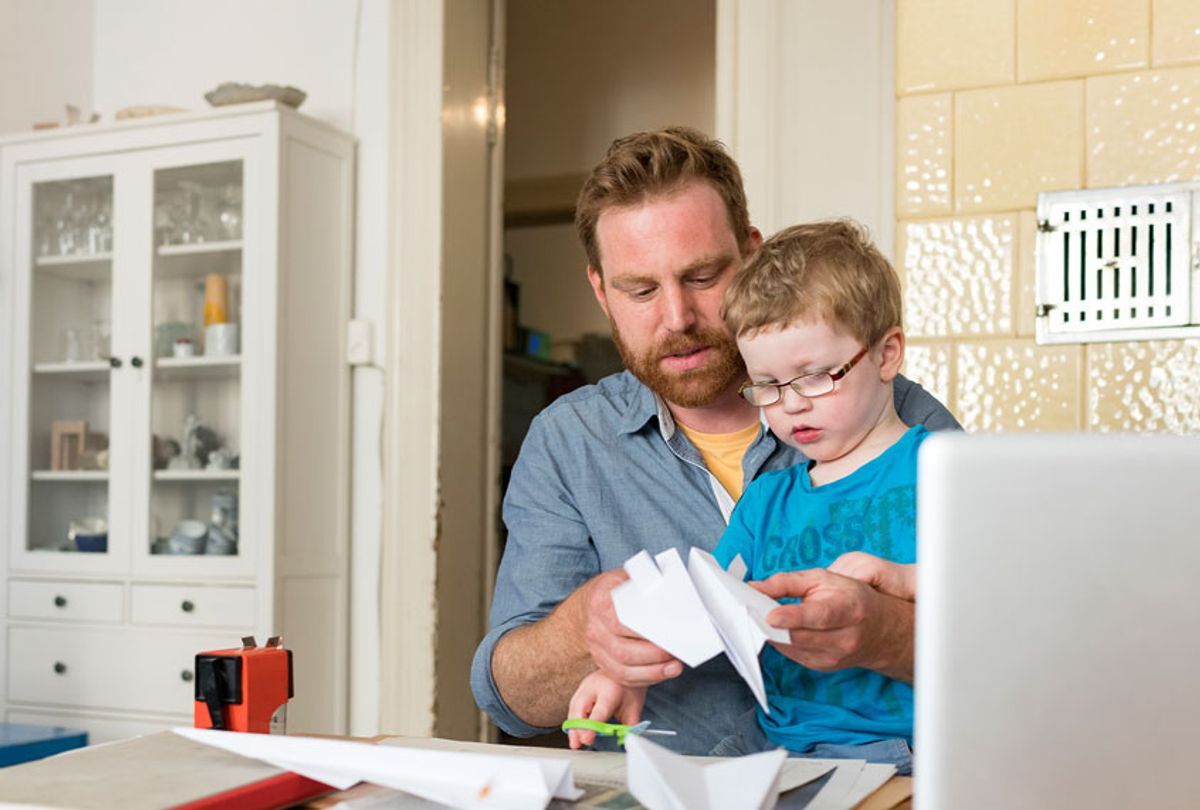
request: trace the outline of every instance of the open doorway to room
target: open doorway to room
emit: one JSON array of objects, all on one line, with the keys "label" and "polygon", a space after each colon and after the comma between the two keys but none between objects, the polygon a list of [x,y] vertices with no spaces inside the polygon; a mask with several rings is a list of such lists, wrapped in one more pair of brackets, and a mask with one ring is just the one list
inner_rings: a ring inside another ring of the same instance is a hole
[{"label": "open doorway to room", "polygon": [[[601,4],[590,0],[507,0],[505,14],[505,121],[503,254],[505,267],[502,370],[500,471],[503,490],[532,418],[558,396],[623,368],[607,323],[586,280],[586,260],[573,226],[574,202],[586,174],[600,160],[612,139],[635,131],[670,125],[689,125],[712,133],[715,124],[716,2],[689,0],[610,0]],[[565,736],[548,734],[544,744],[565,745]],[[499,555],[503,552],[505,533],[501,525]]]}]

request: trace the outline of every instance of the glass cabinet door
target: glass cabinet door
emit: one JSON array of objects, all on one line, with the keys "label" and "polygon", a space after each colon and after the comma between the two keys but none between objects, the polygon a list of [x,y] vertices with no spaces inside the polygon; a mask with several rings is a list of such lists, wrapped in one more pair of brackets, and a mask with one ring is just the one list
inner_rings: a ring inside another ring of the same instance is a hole
[{"label": "glass cabinet door", "polygon": [[153,174],[152,348],[153,357],[150,418],[152,470],[150,475],[148,553],[159,560],[174,557],[236,558],[240,552],[239,514],[241,497],[242,397],[243,159],[157,168]]},{"label": "glass cabinet door", "polygon": [[113,174],[32,182],[28,187],[27,249],[17,250],[22,262],[28,261],[29,323],[27,445],[28,464],[24,551],[85,555],[109,554],[111,404],[114,372],[110,352],[113,318]]}]

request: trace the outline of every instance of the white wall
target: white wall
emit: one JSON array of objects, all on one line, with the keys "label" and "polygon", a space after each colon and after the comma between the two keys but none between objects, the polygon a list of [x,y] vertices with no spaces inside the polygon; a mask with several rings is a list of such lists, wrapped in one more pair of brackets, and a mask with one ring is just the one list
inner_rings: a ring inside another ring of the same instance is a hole
[{"label": "white wall", "polygon": [[35,121],[64,121],[64,103],[71,103],[86,110],[92,106],[91,70],[93,49],[93,2],[76,0],[0,0],[0,133],[27,131]]},{"label": "white wall", "polygon": [[224,82],[292,84],[309,93],[301,111],[348,130],[353,124],[357,3],[316,0],[206,0],[202,3],[152,0],[106,0],[94,3],[95,27],[93,79],[93,98],[96,108],[109,114],[128,105],[167,104],[193,109],[209,108],[203,94]]},{"label": "white wall", "polygon": [[714,30],[715,9],[711,0],[604,0],[508,0],[507,31],[507,150],[505,169],[507,179],[586,172],[600,159],[612,138],[638,130],[681,122],[711,130],[713,120]]},{"label": "white wall", "polygon": [[[591,0],[508,0],[506,67],[507,115],[505,181],[573,175],[581,179],[602,158],[612,139],[635,131],[675,124],[689,125],[711,133],[714,125],[715,7],[713,1],[681,0],[608,0],[600,4]],[[521,286],[519,315],[523,326],[549,332],[556,342],[569,342],[588,332],[609,333],[609,327],[585,279],[586,258],[569,223],[505,229],[505,252],[514,259],[514,278]]]}]

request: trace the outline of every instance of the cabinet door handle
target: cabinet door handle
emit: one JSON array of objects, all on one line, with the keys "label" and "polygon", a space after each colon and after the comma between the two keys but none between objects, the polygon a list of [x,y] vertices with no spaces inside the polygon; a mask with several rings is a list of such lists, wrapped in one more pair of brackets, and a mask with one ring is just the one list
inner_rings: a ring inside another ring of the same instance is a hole
[{"label": "cabinet door handle", "polygon": [[193,673],[189,670],[184,669],[181,673],[181,680],[184,682],[191,682],[194,677]]},{"label": "cabinet door handle", "polygon": [[67,605],[68,601],[66,597],[61,595],[55,595],[53,602],[56,607],[61,608],[65,607]]},{"label": "cabinet door handle", "polygon": [[131,365],[136,368],[141,368],[143,364],[143,359],[137,356],[131,357]]},{"label": "cabinet door handle", "polygon": [[65,674],[67,670],[67,666],[61,661],[56,661],[53,666],[54,672],[60,675]]},{"label": "cabinet door handle", "polygon": [[121,367],[122,363],[119,357],[111,356],[110,355],[109,360],[110,366],[115,369]]},{"label": "cabinet door handle", "polygon": [[184,600],[181,604],[181,610],[186,613],[190,613],[193,612],[195,607],[193,602],[189,600]]}]

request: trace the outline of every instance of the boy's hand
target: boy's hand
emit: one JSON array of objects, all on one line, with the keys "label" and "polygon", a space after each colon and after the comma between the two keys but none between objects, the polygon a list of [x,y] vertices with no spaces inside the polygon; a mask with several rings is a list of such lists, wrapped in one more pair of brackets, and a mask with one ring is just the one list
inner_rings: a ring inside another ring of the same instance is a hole
[{"label": "boy's hand", "polygon": [[915,617],[914,603],[883,594],[863,582],[821,568],[776,574],[766,580],[749,584],[772,598],[800,598],[803,602],[779,606],[768,615],[767,621],[774,626],[789,629],[790,644],[771,643],[784,655],[811,669],[822,671],[833,671],[854,667],[863,667],[906,682],[912,682]]},{"label": "boy's hand", "polygon": [[909,601],[916,601],[916,565],[895,563],[867,553],[855,551],[840,555],[826,570],[849,577],[866,583],[883,593]]},{"label": "boy's hand", "polygon": [[584,641],[596,666],[618,684],[633,687],[646,687],[677,676],[683,672],[683,664],[657,646],[621,624],[616,614],[611,595],[612,589],[629,578],[622,568],[600,573],[584,586],[587,590],[582,601],[581,627]]},{"label": "boy's hand", "polygon": [[[583,680],[570,701],[567,718],[581,717],[606,722],[615,715],[620,724],[633,725],[639,723],[646,696],[646,688],[625,687],[616,682],[598,670]],[[596,732],[580,729],[572,729],[568,732],[570,748],[574,749],[593,744]]]}]

